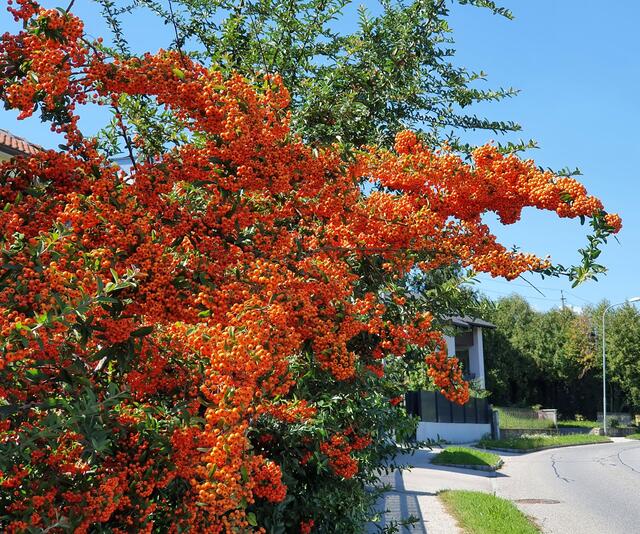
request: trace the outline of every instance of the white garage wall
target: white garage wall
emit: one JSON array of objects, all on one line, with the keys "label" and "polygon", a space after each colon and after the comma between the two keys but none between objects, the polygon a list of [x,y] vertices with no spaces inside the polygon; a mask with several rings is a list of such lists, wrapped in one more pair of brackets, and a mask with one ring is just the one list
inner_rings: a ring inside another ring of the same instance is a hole
[{"label": "white garage wall", "polygon": [[466,443],[479,440],[484,436],[491,433],[491,424],[455,423],[445,423],[419,422],[418,425],[416,437],[418,441],[429,440],[445,440],[450,443]]}]

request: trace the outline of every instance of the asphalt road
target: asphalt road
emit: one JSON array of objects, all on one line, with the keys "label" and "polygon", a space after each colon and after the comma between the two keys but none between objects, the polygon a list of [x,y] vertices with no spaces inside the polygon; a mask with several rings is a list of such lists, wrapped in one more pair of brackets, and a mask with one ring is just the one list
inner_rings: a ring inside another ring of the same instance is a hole
[{"label": "asphalt road", "polygon": [[624,440],[609,444],[593,445],[548,450],[507,459],[499,477],[493,479],[496,494],[510,499],[535,520],[545,533],[556,534],[623,534],[640,533],[640,441]]},{"label": "asphalt road", "polygon": [[640,534],[640,441],[619,439],[612,443],[553,449],[521,455],[501,454],[505,460],[505,466],[495,474],[430,465],[430,459],[434,453],[423,451],[409,459],[414,469],[390,476],[388,480],[396,490],[387,497],[386,507],[393,510],[393,517],[406,517],[408,512],[422,519],[413,532],[431,534],[445,533],[452,528],[450,522],[445,522],[435,497],[437,492],[444,489],[466,489],[490,492],[514,501],[521,510],[532,518],[546,534]]}]

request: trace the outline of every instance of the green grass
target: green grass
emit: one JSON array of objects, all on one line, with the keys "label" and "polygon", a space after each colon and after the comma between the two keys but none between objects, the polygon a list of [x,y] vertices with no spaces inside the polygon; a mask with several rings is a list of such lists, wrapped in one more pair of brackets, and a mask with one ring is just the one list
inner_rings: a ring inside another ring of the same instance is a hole
[{"label": "green grass", "polygon": [[478,444],[478,446],[490,449],[494,448],[515,449],[525,451],[545,447],[575,445],[610,442],[611,440],[605,436],[585,434],[569,434],[565,435],[548,436],[544,435],[526,435],[521,437],[496,440],[481,440]]},{"label": "green grass", "polygon": [[640,440],[640,433],[635,433],[633,434],[632,434],[625,436],[626,438],[631,439]]},{"label": "green grass", "polygon": [[537,534],[541,531],[510,501],[482,492],[456,490],[448,490],[438,494],[445,507],[456,520],[465,533],[470,534]]},{"label": "green grass", "polygon": [[568,420],[566,421],[558,421],[557,426],[567,428],[577,427],[584,428],[597,428],[602,426],[602,424],[596,421],[584,420],[579,421],[577,420]]},{"label": "green grass", "polygon": [[495,408],[499,413],[500,428],[505,429],[522,429],[529,430],[554,428],[553,422],[549,420],[535,418],[535,417],[526,417],[527,410],[504,408]]},{"label": "green grass", "polygon": [[464,447],[448,447],[433,458],[432,463],[438,465],[450,465],[454,464],[463,465],[494,466],[500,463],[501,459],[498,455],[487,452]]}]

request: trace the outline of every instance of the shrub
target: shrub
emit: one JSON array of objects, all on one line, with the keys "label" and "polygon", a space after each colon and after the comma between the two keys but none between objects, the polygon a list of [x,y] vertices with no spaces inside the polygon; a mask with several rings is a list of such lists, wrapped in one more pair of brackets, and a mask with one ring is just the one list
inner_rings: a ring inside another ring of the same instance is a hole
[{"label": "shrub", "polygon": [[[469,398],[456,358],[448,358],[432,314],[413,311],[412,273],[458,264],[512,279],[528,269],[556,273],[547,261],[503,248],[481,222],[484,212],[495,211],[505,223],[515,222],[526,205],[552,210],[565,217],[591,217],[597,243],[621,225],[574,180],[555,176],[489,145],[474,151],[472,165],[446,150],[434,154],[410,131],[399,134],[393,151],[370,148],[348,153],[340,146],[309,146],[289,131],[288,92],[276,76],[250,81],[239,75],[225,76],[175,51],[122,59],[109,57],[99,41],[89,42],[80,19],[62,10],[45,10],[32,0],[19,0],[11,10],[24,29],[0,39],[0,99],[25,118],[37,111],[65,138],[59,151],[48,150],[0,164],[0,266],[0,410],[0,525],[4,531],[147,532],[325,531],[360,532],[377,495],[367,490],[396,451],[392,436],[400,441],[412,431],[401,404],[408,373],[424,366],[432,386],[459,403]],[[144,157],[136,157],[141,140],[129,137],[118,103],[135,96],[162,104],[176,131]],[[76,108],[90,101],[110,107],[133,163],[129,173],[113,164],[79,128]]]}]

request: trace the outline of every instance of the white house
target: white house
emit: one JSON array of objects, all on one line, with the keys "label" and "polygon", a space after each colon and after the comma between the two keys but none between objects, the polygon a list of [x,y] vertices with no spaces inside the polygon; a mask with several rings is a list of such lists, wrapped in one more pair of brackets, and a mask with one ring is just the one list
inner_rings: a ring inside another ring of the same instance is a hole
[{"label": "white house", "polygon": [[473,381],[478,389],[485,389],[485,377],[484,355],[483,338],[483,329],[489,328],[494,329],[495,325],[481,319],[467,317],[454,316],[449,318],[452,325],[456,328],[457,332],[455,336],[445,336],[446,339],[449,356],[456,356],[462,363],[466,380]]},{"label": "white house", "polygon": [[[492,416],[487,398],[472,397],[464,407],[451,402],[437,392],[421,391],[407,394],[407,410],[420,418],[416,438],[421,441],[425,440],[444,441],[452,443],[462,443],[475,441],[492,432]],[[454,316],[448,319],[456,331],[455,335],[446,336],[447,348],[450,357],[456,356],[462,363],[465,378],[474,384],[475,388],[481,390],[485,388],[485,376],[483,330],[489,328],[496,328],[493,324],[478,318]]]}]

